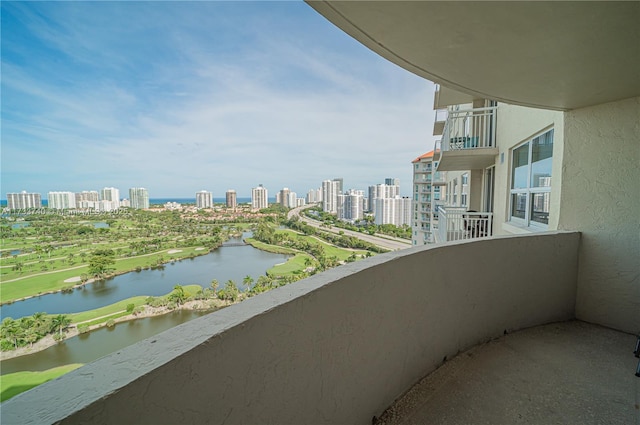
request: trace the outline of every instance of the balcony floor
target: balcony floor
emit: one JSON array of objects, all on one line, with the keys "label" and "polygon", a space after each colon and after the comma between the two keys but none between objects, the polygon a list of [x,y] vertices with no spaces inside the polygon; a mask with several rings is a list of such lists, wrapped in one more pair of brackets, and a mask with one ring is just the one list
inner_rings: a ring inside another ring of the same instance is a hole
[{"label": "balcony floor", "polygon": [[640,411],[637,403],[640,398],[640,378],[634,376],[638,360],[632,355],[636,340],[635,336],[578,321],[572,321],[533,328],[507,335],[496,340],[475,347],[457,356],[417,383],[378,418],[374,425],[391,424],[466,424],[640,424]]}]

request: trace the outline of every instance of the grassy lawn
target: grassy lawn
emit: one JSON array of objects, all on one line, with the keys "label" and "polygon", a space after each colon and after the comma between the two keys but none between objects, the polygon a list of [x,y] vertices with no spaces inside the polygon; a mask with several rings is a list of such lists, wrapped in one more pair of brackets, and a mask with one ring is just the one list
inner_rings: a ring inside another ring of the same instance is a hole
[{"label": "grassy lawn", "polygon": [[82,364],[71,364],[39,372],[27,371],[19,372],[3,375],[0,380],[0,401],[4,401],[18,394],[58,377],[82,366]]},{"label": "grassy lawn", "polygon": [[323,246],[325,253],[328,257],[335,256],[340,260],[345,260],[354,252],[358,255],[366,255],[366,251],[358,250],[354,251],[337,247],[330,244],[314,237],[300,234],[292,230],[278,230],[277,233],[286,233],[291,237],[306,241],[312,244],[320,244]]},{"label": "grassy lawn", "polygon": [[288,259],[285,263],[276,265],[268,270],[267,274],[274,276],[290,275],[297,274],[296,272],[302,271],[307,267],[305,264],[305,259],[312,259],[311,255],[298,253],[293,257]]},{"label": "grassy lawn", "polygon": [[[0,297],[0,303],[4,303],[31,296],[53,291],[57,291],[63,288],[74,285],[79,282],[72,283],[64,282],[64,280],[86,273],[88,269],[86,265],[78,264],[70,267],[75,267],[82,266],[71,270],[64,270],[48,272],[40,272],[40,275],[23,275],[24,277],[19,280],[11,282],[7,282],[5,277],[2,278]],[[117,272],[123,272],[135,270],[137,266],[144,268],[149,267],[155,263],[161,256],[165,260],[186,258],[193,254],[196,255],[202,255],[209,252],[206,250],[195,251],[197,247],[189,247],[187,248],[176,248],[182,252],[168,254],[168,250],[163,250],[151,255],[144,255],[126,258],[117,258],[114,266]],[[14,275],[13,278],[23,276]]]},{"label": "grassy lawn", "polygon": [[[93,324],[101,323],[114,318],[116,318],[111,316],[126,310],[127,304],[133,304],[137,307],[145,304],[145,300],[149,296],[144,295],[140,296],[132,297],[104,307],[84,312],[70,314],[69,317],[73,323],[79,323],[105,316],[107,316]],[[186,294],[189,296],[195,295],[196,292],[202,289],[202,286],[193,284],[195,285],[184,285],[183,288]],[[162,297],[166,297],[170,294],[167,294]]]},{"label": "grassy lawn", "polygon": [[256,240],[252,238],[248,238],[244,240],[255,248],[268,252],[279,254],[298,254],[299,251],[291,248],[278,246],[274,245],[270,245]]}]

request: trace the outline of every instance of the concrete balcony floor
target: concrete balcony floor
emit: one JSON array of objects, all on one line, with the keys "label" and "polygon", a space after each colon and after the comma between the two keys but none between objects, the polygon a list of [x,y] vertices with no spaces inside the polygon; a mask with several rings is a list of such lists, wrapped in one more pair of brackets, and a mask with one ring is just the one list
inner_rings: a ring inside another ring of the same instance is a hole
[{"label": "concrete balcony floor", "polygon": [[635,336],[578,321],[571,321],[536,327],[514,333],[475,347],[456,356],[415,385],[374,421],[374,425],[391,424],[448,424],[493,424],[640,424],[639,398],[640,378],[634,376],[638,360],[633,355]]}]

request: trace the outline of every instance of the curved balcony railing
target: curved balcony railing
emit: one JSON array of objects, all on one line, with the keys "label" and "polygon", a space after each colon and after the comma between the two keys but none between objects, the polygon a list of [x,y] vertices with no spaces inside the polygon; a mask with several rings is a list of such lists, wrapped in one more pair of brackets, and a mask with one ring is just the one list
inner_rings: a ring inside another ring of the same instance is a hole
[{"label": "curved balcony railing", "polygon": [[552,232],[416,247],[384,254],[336,268],[271,291],[187,323],[123,349],[2,403],[2,422],[26,424],[148,423],[159,424],[189,423],[368,424],[419,379],[461,351],[512,330],[574,318],[579,244],[579,233]]}]

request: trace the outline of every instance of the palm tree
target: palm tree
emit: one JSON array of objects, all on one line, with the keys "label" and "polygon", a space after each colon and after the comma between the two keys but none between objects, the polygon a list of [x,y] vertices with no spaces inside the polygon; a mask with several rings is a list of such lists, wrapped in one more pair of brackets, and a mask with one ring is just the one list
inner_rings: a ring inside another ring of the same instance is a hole
[{"label": "palm tree", "polygon": [[62,331],[67,328],[71,322],[71,320],[68,316],[60,314],[52,318],[52,330],[56,330],[60,333],[59,334],[61,338],[63,336]]},{"label": "palm tree", "polygon": [[187,299],[187,295],[184,290],[184,288],[180,285],[175,285],[174,287],[174,291],[169,295],[169,299],[176,302],[179,305],[183,304],[186,300]]},{"label": "palm tree", "polygon": [[2,322],[0,326],[0,335],[4,338],[13,342],[15,348],[17,349],[18,345],[17,343],[19,335],[21,332],[21,330],[18,322],[7,316]]},{"label": "palm tree", "polygon": [[250,288],[254,281],[254,279],[249,275],[248,275],[243,279],[243,283],[245,286],[245,291],[249,291]]},{"label": "palm tree", "polygon": [[211,286],[213,290],[213,297],[215,298],[217,295],[217,291],[219,284],[218,280],[217,279],[213,279],[211,283]]}]

